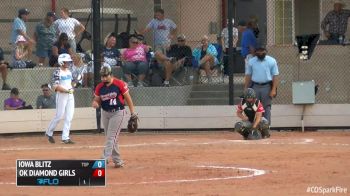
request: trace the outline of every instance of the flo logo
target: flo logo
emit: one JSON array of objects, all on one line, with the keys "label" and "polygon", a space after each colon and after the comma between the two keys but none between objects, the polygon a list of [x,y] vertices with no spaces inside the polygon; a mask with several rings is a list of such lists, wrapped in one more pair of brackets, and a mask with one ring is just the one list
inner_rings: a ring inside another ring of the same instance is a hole
[{"label": "flo logo", "polygon": [[59,185],[59,179],[57,178],[49,179],[51,178],[38,178],[37,180],[37,184],[40,185],[52,185],[56,186],[54,185]]}]

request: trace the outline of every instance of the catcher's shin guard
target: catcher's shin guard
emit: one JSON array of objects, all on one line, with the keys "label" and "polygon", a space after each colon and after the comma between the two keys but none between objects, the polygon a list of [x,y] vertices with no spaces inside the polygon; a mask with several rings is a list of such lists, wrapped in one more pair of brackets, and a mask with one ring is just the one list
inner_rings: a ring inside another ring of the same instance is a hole
[{"label": "catcher's shin guard", "polygon": [[235,126],[234,130],[243,136],[244,139],[247,139],[249,134],[249,130],[246,128],[244,126],[242,122],[237,122],[235,125]]},{"label": "catcher's shin guard", "polygon": [[270,133],[269,132],[270,128],[269,124],[267,120],[262,120],[260,123],[260,127],[262,138],[268,138],[270,137]]}]

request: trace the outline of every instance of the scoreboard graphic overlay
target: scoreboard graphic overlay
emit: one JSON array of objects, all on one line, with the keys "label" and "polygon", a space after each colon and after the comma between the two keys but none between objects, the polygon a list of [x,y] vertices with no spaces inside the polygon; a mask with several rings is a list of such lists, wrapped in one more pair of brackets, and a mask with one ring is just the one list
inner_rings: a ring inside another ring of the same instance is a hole
[{"label": "scoreboard graphic overlay", "polygon": [[106,186],[105,159],[100,159],[96,160],[16,160],[16,182],[17,186]]}]

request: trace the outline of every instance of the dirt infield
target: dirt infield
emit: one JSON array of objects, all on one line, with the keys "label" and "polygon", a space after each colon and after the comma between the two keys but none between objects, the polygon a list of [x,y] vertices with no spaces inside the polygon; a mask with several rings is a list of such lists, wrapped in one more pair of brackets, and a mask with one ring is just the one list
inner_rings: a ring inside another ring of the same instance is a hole
[{"label": "dirt infield", "polygon": [[[350,193],[350,132],[273,132],[270,139],[255,141],[243,141],[237,133],[223,132],[188,132],[184,133],[152,133],[122,134],[120,138],[120,147],[122,156],[126,163],[124,168],[117,169],[110,163],[107,167],[107,187],[16,187],[16,159],[98,159],[101,154],[104,140],[104,136],[99,134],[72,135],[72,139],[77,143],[73,145],[55,144],[49,144],[44,136],[19,135],[15,136],[0,136],[0,153],[1,157],[0,168],[0,195],[80,195],[203,195],[309,195],[313,193],[330,192],[345,196],[344,192]],[[61,135],[55,135],[57,141]]]}]

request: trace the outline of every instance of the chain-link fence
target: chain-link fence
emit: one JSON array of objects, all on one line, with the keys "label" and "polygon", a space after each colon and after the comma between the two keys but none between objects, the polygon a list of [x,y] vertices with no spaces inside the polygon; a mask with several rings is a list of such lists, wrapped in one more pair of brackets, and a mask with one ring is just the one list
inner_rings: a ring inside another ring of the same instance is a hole
[{"label": "chain-link fence", "polygon": [[[313,80],[320,86],[316,99],[316,103],[349,103],[349,71],[350,55],[348,46],[349,30],[345,34],[344,45],[332,45],[326,41],[321,41],[309,55],[310,60],[301,60],[295,36],[321,33],[320,40],[324,40],[325,36],[321,28],[321,23],[327,13],[333,9],[333,1],[329,0],[320,1],[316,0],[255,0],[251,1],[235,0],[234,10],[227,10],[229,0],[195,0],[191,1],[181,0],[162,1],[158,0],[101,0],[100,34],[101,56],[93,58],[93,40],[91,36],[93,29],[92,0],[79,1],[53,0],[14,1],[4,0],[1,6],[0,20],[1,30],[0,45],[4,53],[4,59],[13,67],[16,60],[16,43],[18,31],[14,32],[14,20],[18,15],[21,8],[29,9],[20,11],[26,26],[25,44],[19,52],[24,53],[24,48],[29,48],[28,55],[24,55],[23,61],[30,60],[36,64],[35,68],[9,69],[6,84],[19,89],[21,98],[36,108],[36,99],[41,93],[40,85],[51,82],[52,73],[55,69],[55,58],[50,63],[50,57],[63,51],[84,53],[86,57],[84,59],[86,77],[75,93],[77,107],[89,107],[93,93],[93,80],[91,76],[93,61],[113,67],[113,74],[128,83],[136,105],[200,105],[229,104],[229,84],[226,53],[228,34],[222,32],[227,25],[227,12],[233,12],[235,28],[241,20],[254,21],[259,30],[257,41],[267,46],[268,54],[276,58],[279,66],[280,80],[277,99],[273,100],[275,104],[292,104],[292,83],[296,81]],[[239,40],[233,39],[235,49],[233,66],[235,104],[242,93],[244,78],[244,60],[240,53],[241,33],[234,30],[234,35],[238,34]],[[52,49],[62,32],[66,32],[70,49],[64,48],[65,44],[57,45],[56,50]],[[55,32],[51,32],[48,11],[54,11],[58,20],[53,24]],[[11,95],[9,90],[1,90],[0,95],[2,102]],[[77,19],[65,24],[68,17]],[[349,7],[350,1],[344,1]],[[83,71],[78,65],[77,70]],[[40,58],[47,56],[44,61]]]}]

